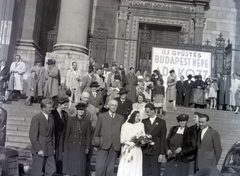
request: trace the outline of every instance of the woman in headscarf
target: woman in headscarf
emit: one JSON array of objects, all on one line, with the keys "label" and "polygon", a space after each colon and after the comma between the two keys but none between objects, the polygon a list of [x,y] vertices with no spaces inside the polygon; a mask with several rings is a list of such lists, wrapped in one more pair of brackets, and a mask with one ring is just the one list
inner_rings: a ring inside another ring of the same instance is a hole
[{"label": "woman in headscarf", "polygon": [[167,139],[167,161],[166,165],[165,176],[188,176],[189,168],[189,163],[192,159],[192,153],[193,155],[196,147],[196,139],[197,135],[195,131],[191,128],[187,127],[187,123],[189,118],[189,116],[185,114],[180,114],[182,115],[177,116],[177,120],[179,124],[180,125],[174,126],[172,127],[169,132]]}]

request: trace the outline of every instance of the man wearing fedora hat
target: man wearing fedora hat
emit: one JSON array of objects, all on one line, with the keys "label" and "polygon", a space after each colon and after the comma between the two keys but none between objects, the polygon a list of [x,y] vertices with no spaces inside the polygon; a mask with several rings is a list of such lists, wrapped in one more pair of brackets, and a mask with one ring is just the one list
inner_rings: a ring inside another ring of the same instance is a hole
[{"label": "man wearing fedora hat", "polygon": [[183,86],[184,103],[183,106],[185,107],[189,107],[192,94],[193,87],[193,83],[194,84],[192,80],[191,80],[193,76],[190,74],[187,76],[188,80],[185,80]]},{"label": "man wearing fedora hat", "polygon": [[123,116],[125,121],[127,120],[129,114],[131,113],[132,109],[132,101],[126,97],[128,96],[127,95],[129,91],[125,88],[121,88],[119,92],[120,97],[115,98],[115,99],[118,103],[117,113]]},{"label": "man wearing fedora hat", "polygon": [[47,75],[48,75],[47,71],[42,65],[42,60],[40,59],[36,59],[35,62],[35,66],[32,67],[32,70],[35,70],[36,74],[36,93],[37,101],[40,103],[43,98],[44,94],[44,87],[46,80]]},{"label": "man wearing fedora hat", "polygon": [[91,91],[89,91],[90,97],[89,96],[89,101],[88,103],[93,105],[95,107],[99,109],[100,112],[103,106],[103,99],[102,92],[96,89],[100,86],[99,85],[97,81],[92,81],[90,85]]}]

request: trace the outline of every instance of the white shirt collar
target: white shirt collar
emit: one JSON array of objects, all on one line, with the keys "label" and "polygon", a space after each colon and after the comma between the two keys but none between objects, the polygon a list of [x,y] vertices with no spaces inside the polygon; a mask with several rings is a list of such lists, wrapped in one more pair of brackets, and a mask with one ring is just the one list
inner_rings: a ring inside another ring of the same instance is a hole
[{"label": "white shirt collar", "polygon": [[43,114],[46,118],[48,121],[48,115],[46,114],[42,111]]},{"label": "white shirt collar", "polygon": [[202,140],[206,132],[209,127],[207,127],[203,129],[201,133],[201,140]]},{"label": "white shirt collar", "polygon": [[156,118],[156,114],[155,113],[154,117],[150,118],[149,119],[152,125],[153,123],[154,122]]},{"label": "white shirt collar", "polygon": [[113,113],[109,111],[110,118],[111,117],[115,118],[113,117],[115,117],[115,113]]},{"label": "white shirt collar", "polygon": [[177,134],[183,134],[185,129],[185,127],[183,128],[178,127],[178,129],[176,133]]}]

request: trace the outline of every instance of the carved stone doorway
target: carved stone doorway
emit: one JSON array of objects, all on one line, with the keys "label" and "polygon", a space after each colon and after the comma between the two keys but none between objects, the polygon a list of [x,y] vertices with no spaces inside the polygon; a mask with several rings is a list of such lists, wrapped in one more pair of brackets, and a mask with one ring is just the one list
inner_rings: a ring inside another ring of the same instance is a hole
[{"label": "carved stone doorway", "polygon": [[151,70],[151,59],[152,47],[155,46],[161,46],[163,45],[167,47],[171,47],[179,45],[179,42],[181,42],[181,38],[182,30],[181,32],[182,27],[180,26],[168,26],[155,24],[139,23],[139,34],[138,39],[139,43],[138,48],[138,54],[136,62],[136,68],[138,68],[142,70],[143,71],[147,70],[150,74]]}]

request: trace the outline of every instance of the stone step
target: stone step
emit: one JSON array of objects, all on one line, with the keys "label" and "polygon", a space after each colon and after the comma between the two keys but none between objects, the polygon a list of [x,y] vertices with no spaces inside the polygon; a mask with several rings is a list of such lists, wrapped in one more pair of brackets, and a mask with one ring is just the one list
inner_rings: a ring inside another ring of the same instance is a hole
[{"label": "stone step", "polygon": [[16,120],[8,119],[7,121],[7,125],[11,125],[22,126],[30,126],[30,122],[32,121],[28,121]]},{"label": "stone step", "polygon": [[17,131],[7,130],[6,133],[7,136],[20,136],[29,137],[29,132],[27,131]]},{"label": "stone step", "polygon": [[30,140],[28,136],[27,137],[23,136],[15,136],[9,135],[6,137],[6,141],[9,142],[16,142],[29,143],[30,145]]},{"label": "stone step", "polygon": [[14,147],[22,149],[29,149],[30,151],[31,147],[31,144],[29,143],[17,142],[13,142],[7,141],[5,144],[6,147]]},{"label": "stone step", "polygon": [[29,132],[30,126],[22,126],[12,125],[7,123],[6,130],[13,130],[17,132],[22,131],[24,131]]}]

